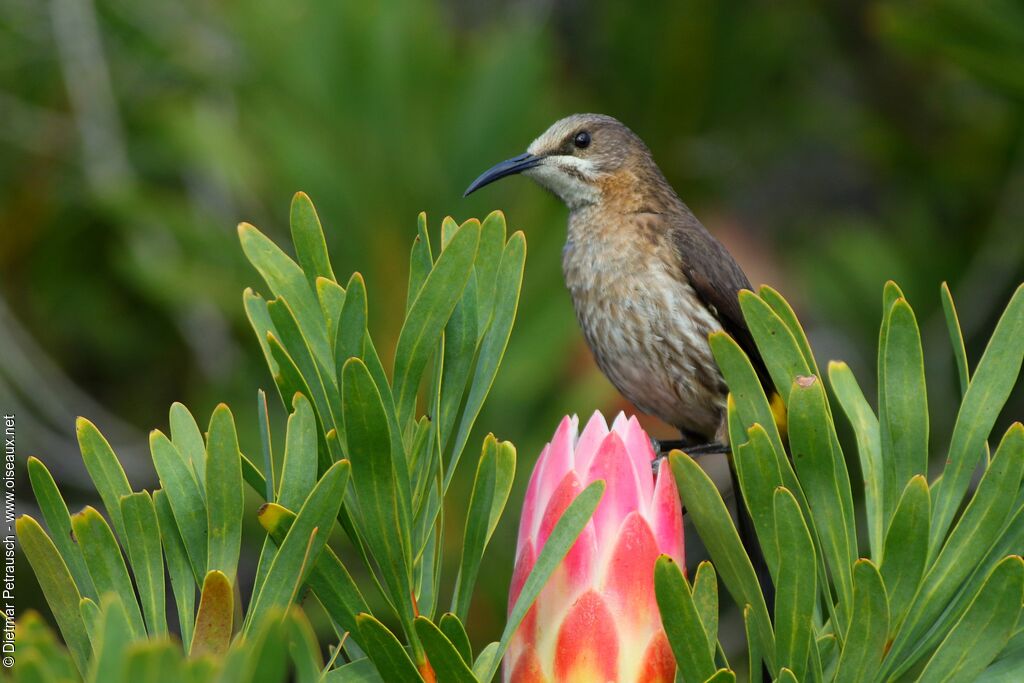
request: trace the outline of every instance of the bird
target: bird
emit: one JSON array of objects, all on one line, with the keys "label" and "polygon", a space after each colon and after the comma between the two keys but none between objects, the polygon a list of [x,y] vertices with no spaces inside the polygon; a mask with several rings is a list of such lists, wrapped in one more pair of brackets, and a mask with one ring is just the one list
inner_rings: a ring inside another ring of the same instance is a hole
[{"label": "bird", "polygon": [[[747,353],[782,423],[778,394],[741,312],[738,295],[752,285],[740,266],[720,241],[709,232],[669,184],[643,139],[616,118],[600,114],[575,114],[556,121],[529,145],[526,152],[492,166],[469,185],[464,197],[500,179],[522,173],[553,194],[569,209],[567,237],[562,256],[563,274],[581,330],[597,364],[618,391],[644,413],[655,416],[679,430],[680,440],[655,442],[655,449],[663,453],[677,446],[692,455],[729,451],[726,415],[728,388],[711,352],[708,335],[723,330]],[[740,532],[750,553],[760,555],[744,505],[737,503]]]}]

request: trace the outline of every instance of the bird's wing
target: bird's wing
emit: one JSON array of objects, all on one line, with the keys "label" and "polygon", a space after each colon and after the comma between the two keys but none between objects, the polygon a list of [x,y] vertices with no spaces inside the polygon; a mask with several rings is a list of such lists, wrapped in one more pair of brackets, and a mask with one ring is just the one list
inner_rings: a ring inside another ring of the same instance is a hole
[{"label": "bird's wing", "polygon": [[738,298],[741,289],[753,289],[748,279],[740,267],[721,243],[716,239],[691,215],[686,228],[675,231],[674,243],[679,254],[684,274],[697,295],[719,321],[726,332],[740,345],[751,361],[766,392],[770,397],[774,387],[765,364],[743,317]]}]

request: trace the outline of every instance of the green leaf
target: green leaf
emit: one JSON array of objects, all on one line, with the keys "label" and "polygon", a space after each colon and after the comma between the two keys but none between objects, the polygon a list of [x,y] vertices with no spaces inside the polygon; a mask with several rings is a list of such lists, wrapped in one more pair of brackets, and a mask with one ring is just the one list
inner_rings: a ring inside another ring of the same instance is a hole
[{"label": "green leaf", "polygon": [[479,261],[471,274],[463,291],[461,299],[455,307],[445,327],[441,370],[440,399],[436,413],[441,452],[445,452],[454,433],[454,427],[462,401],[466,393],[467,384],[473,365],[479,331],[477,309],[478,305],[477,274],[479,270]]},{"label": "green leaf", "polygon": [[296,608],[289,611],[288,616],[288,645],[295,672],[295,683],[319,683],[324,664],[317,635],[305,613],[302,609]]},{"label": "green leaf", "polygon": [[110,528],[99,512],[89,505],[80,512],[72,516],[72,525],[76,540],[80,547],[94,584],[101,597],[106,593],[112,593],[118,596],[127,614],[133,637],[142,637],[145,633],[145,627],[129,574],[119,547]]},{"label": "green leaf", "polygon": [[812,623],[818,598],[816,580],[816,567],[814,545],[797,501],[787,489],[780,487],[774,493],[774,516],[779,559],[778,578],[776,582],[775,613],[776,667],[790,669],[797,679],[803,679],[806,674],[808,657],[813,641]]},{"label": "green leaf", "polygon": [[127,533],[126,544],[148,631],[150,636],[166,636],[167,632],[163,554],[161,548],[159,526],[153,501],[148,492],[142,491],[122,498],[120,506]]},{"label": "green leaf", "polygon": [[250,288],[246,288],[243,292],[243,305],[248,319],[263,352],[267,366],[279,389],[283,395],[288,395],[281,389],[279,376],[281,371],[272,353],[267,339],[271,335],[277,338],[278,334],[270,317],[265,299]]},{"label": "green leaf", "polygon": [[238,652],[237,666],[229,659],[225,663],[225,670],[238,672],[236,680],[240,683],[263,683],[267,681],[281,681],[287,678],[288,671],[287,662],[288,658],[286,626],[286,613],[276,609],[265,614],[259,623],[255,624],[253,631],[246,639],[240,642],[240,647],[232,648],[231,656]]},{"label": "green leaf", "polygon": [[206,446],[201,432],[193,416],[183,404],[175,402],[171,407],[169,417],[169,423],[171,435],[171,441],[178,450],[191,464],[202,493],[205,480],[206,456]]},{"label": "green leaf", "polygon": [[580,533],[592,516],[605,490],[605,482],[599,479],[587,486],[564,511],[547,539],[510,612],[500,640],[496,648],[487,647],[483,650],[474,666],[474,672],[481,681],[491,681],[513,635],[549,578],[564,558]]},{"label": "green leaf", "polygon": [[485,439],[482,453],[478,464],[467,511],[460,564],[455,586],[451,610],[460,620],[466,621],[479,567],[486,547],[489,518],[495,493],[497,441],[492,434]]},{"label": "green leaf", "polygon": [[244,500],[239,447],[232,414],[226,404],[220,404],[213,412],[208,431],[206,481],[208,536],[207,571],[220,570],[234,583],[240,552],[243,509]]},{"label": "green leaf", "polygon": [[478,304],[477,309],[478,321],[477,325],[480,330],[485,329],[492,313],[496,294],[497,276],[502,255],[506,242],[507,229],[505,215],[500,211],[493,211],[483,221],[481,227],[481,237],[477,255],[475,269],[477,278]]},{"label": "green leaf", "polygon": [[84,676],[87,670],[92,648],[79,608],[81,596],[67,567],[54,544],[36,520],[27,515],[20,515],[15,523],[17,537],[22,551],[28,559],[37,581],[78,670]]},{"label": "green leaf", "polygon": [[308,280],[302,269],[268,238],[247,222],[237,226],[243,251],[250,262],[255,267],[276,297],[286,300],[314,356],[322,367],[329,367],[332,359],[331,350],[327,341],[326,324],[317,299],[314,295],[314,280]]},{"label": "green leaf", "polygon": [[794,311],[787,301],[774,289],[766,284],[758,288],[758,295],[785,324],[794,338],[807,365],[813,374],[820,375],[814,356],[807,338]]},{"label": "green leaf", "polygon": [[[760,629],[755,624],[753,607],[747,603],[743,609],[744,627],[748,652],[748,670],[751,683],[761,683],[763,670],[764,653],[769,651],[769,644],[761,642],[759,634]],[[771,645],[772,651],[775,646]]]},{"label": "green leaf", "polygon": [[338,283],[322,277],[318,277],[316,283],[317,296],[326,322],[328,343],[332,348],[336,348],[336,342],[340,318],[346,296],[346,292]]},{"label": "green leaf", "polygon": [[478,245],[480,232],[478,224],[468,223],[457,231],[441,254],[412,304],[402,328],[396,348],[394,372],[394,395],[399,425],[406,425],[413,417],[419,384],[428,361],[454,308],[460,297],[470,274]]},{"label": "green leaf", "polygon": [[[355,581],[330,547],[326,545],[319,556],[315,558],[306,578],[306,582],[331,618],[344,630],[354,634],[359,634],[355,616],[369,609]],[[278,505],[269,504],[264,507],[259,519],[273,541],[279,546],[283,543],[296,517],[294,513]]]},{"label": "green leaf", "polygon": [[807,496],[813,526],[818,535],[825,558],[832,573],[838,594],[840,618],[848,618],[852,597],[851,566],[856,558],[857,547],[852,496],[846,464],[838,443],[821,382],[814,376],[796,379],[790,392],[789,413],[790,447],[793,461]]},{"label": "green leaf", "polygon": [[939,646],[918,679],[923,682],[958,681],[974,680],[997,656],[1013,634],[1019,617],[1024,596],[1024,561],[1018,556],[1009,556],[997,565],[966,612]]},{"label": "green leaf", "polygon": [[94,639],[94,656],[91,662],[87,680],[91,683],[115,683],[124,680],[125,651],[131,639],[138,636],[130,622],[129,616],[120,600],[115,595],[105,595],[102,601],[98,632]]},{"label": "green leaf", "polygon": [[506,506],[514,482],[517,454],[515,446],[507,441],[499,441],[496,454],[495,492],[492,502],[487,529],[486,542],[490,540],[498,524]]},{"label": "green leaf", "polygon": [[184,680],[183,661],[179,647],[168,639],[137,642],[130,645],[124,650],[125,670],[124,680],[129,682],[142,681],[149,683],[179,683]]},{"label": "green leaf", "polygon": [[873,558],[880,559],[884,538],[886,519],[884,508],[884,493],[885,477],[881,452],[880,429],[878,420],[867,401],[849,367],[843,362],[830,362],[828,369],[830,382],[835,395],[855,434],[863,483],[869,542]]},{"label": "green leaf", "polygon": [[52,539],[82,595],[94,598],[98,596],[87,568],[79,546],[73,542],[70,514],[66,504],[52,476],[43,463],[36,458],[29,456],[27,463],[27,468],[33,493],[47,526],[53,534]]},{"label": "green leaf", "polygon": [[336,425],[335,419],[331,414],[331,407],[325,393],[319,391],[315,393],[311,390],[304,376],[278,338],[272,335],[267,338],[270,350],[279,371],[275,378],[284,405],[288,405],[289,400],[297,394],[303,395],[310,399],[315,408],[318,428],[318,470],[325,471],[334,461],[337,456],[330,448],[325,436],[336,429],[331,425]]},{"label": "green leaf", "polygon": [[417,218],[417,235],[414,240],[410,256],[410,275],[408,285],[406,305],[405,311],[407,315],[420,291],[433,266],[433,259],[428,231],[426,214],[422,211]]},{"label": "green leaf", "polygon": [[957,313],[948,283],[943,282],[940,289],[943,311],[956,364],[962,397],[966,394],[970,382],[969,369],[965,346]]},{"label": "green leaf", "polygon": [[385,681],[422,681],[423,679],[403,647],[393,633],[372,615],[363,613],[357,616],[360,643]]},{"label": "green leaf", "polygon": [[153,461],[163,489],[166,493],[168,501],[191,564],[196,582],[200,582],[206,571],[207,561],[208,528],[206,508],[198,483],[188,461],[162,432],[155,430],[150,433],[150,447]]},{"label": "green leaf", "polygon": [[391,435],[379,393],[362,359],[349,359],[343,369],[344,418],[349,441],[349,455],[352,465],[352,483],[362,524],[361,531],[370,550],[377,560],[392,598],[404,606],[402,611],[411,623],[412,611],[410,601],[412,586],[411,566],[410,513],[400,495],[391,440],[399,436]]},{"label": "green leaf", "polygon": [[884,371],[879,389],[885,411],[879,413],[880,438],[885,490],[885,511],[891,514],[903,489],[912,476],[927,473],[928,445],[929,428],[923,354],[918,326],[913,311],[905,299],[899,298],[887,313],[887,335],[884,349],[880,349]]},{"label": "green leaf", "polygon": [[973,376],[960,408],[954,429],[942,479],[934,488],[931,544],[937,550],[952,520],[968,486],[973,468],[984,449],[985,442],[1001,410],[1017,381],[1024,358],[1024,284],[1016,290],[999,321]]},{"label": "green leaf", "polygon": [[332,270],[322,227],[316,211],[308,195],[303,192],[297,192],[293,198],[290,211],[290,224],[291,234],[299,264],[304,272],[312,289],[316,292],[316,281],[319,276],[332,281],[336,279]]},{"label": "green leaf", "polygon": [[717,579],[713,564],[708,561],[703,561],[698,566],[693,583],[692,598],[707,637],[710,655],[714,658],[718,640],[719,607],[718,596]]},{"label": "green leaf", "polygon": [[791,387],[795,377],[813,374],[812,365],[808,363],[799,344],[787,325],[772,309],[766,302],[749,290],[742,290],[739,294],[739,302],[746,322],[765,363],[774,385],[788,404],[787,388]]},{"label": "green leaf", "polygon": [[92,422],[80,416],[76,422],[76,431],[79,445],[84,463],[110,517],[118,537],[124,539],[125,533],[119,505],[119,501],[122,496],[131,494],[132,490],[123,469],[109,444]]},{"label": "green leaf", "polygon": [[765,649],[762,653],[768,660],[770,668],[774,669],[775,642],[768,611],[753,568],[733,524],[731,516],[714,483],[694,460],[684,453],[675,450],[668,457],[682,499],[686,501],[687,510],[725,586],[739,606],[752,605],[751,617],[758,640]]},{"label": "green leaf", "polygon": [[220,656],[227,652],[231,639],[233,623],[234,605],[231,582],[225,574],[217,570],[212,570],[205,575],[189,653],[190,658],[206,654]]},{"label": "green leaf", "polygon": [[367,335],[367,326],[368,306],[365,285],[362,275],[357,272],[351,276],[346,289],[346,294],[338,325],[338,331],[335,343],[335,364],[340,369],[350,357],[364,357],[364,342]]},{"label": "green leaf", "polygon": [[471,644],[470,640],[463,624],[454,613],[448,612],[443,614],[438,624],[439,628],[452,643],[463,659],[468,664],[472,664],[473,660]]},{"label": "green leaf", "polygon": [[793,672],[793,671],[787,668],[782,668],[779,675],[777,679],[778,683],[798,683],[798,678]]},{"label": "green leaf", "polygon": [[935,623],[943,612],[950,600],[974,567],[975,558],[984,557],[984,553],[996,542],[1006,521],[1012,512],[1024,468],[1024,426],[1016,422],[1004,436],[972,499],[935,560],[928,570],[921,586],[914,598],[903,626],[900,630],[892,649],[894,657],[899,655]]},{"label": "green leaf", "polygon": [[[286,608],[292,602],[297,587],[301,585],[328,540],[333,523],[338,514],[349,476],[349,466],[347,461],[339,461],[330,467],[313,489],[303,504],[280,546],[258,595],[254,597],[247,616],[246,633],[250,631],[268,611]],[[261,508],[261,516],[267,514],[272,509],[269,504]]]},{"label": "green leaf", "polygon": [[79,606],[79,610],[87,633],[95,648],[97,644],[94,640],[99,632],[101,619],[101,614],[100,607],[91,599],[84,597],[80,600]]},{"label": "green leaf", "polygon": [[419,615],[414,622],[417,634],[429,659],[430,664],[438,680],[455,683],[478,683],[478,680],[452,642],[435,624],[425,617]]},{"label": "green leaf", "polygon": [[287,420],[286,444],[276,502],[282,506],[291,510],[298,509],[311,491],[317,480],[317,450],[316,421],[312,407],[308,399],[301,394],[296,394],[293,399],[293,411]]},{"label": "green leaf", "polygon": [[896,627],[901,624],[907,609],[921,582],[927,562],[928,550],[928,533],[931,511],[928,484],[924,476],[918,474],[909,481],[900,499],[887,531],[881,568],[881,574],[888,590],[891,623]]},{"label": "green leaf", "polygon": [[[272,450],[272,439],[270,429],[269,411],[265,392],[260,388],[257,392],[257,416],[261,451],[264,469],[268,476],[263,481],[263,488],[261,494],[265,500],[273,500],[277,486],[275,480],[275,465]],[[242,455],[242,477],[246,479],[245,468],[245,459]]]},{"label": "green leaf", "polygon": [[516,232],[511,237],[503,250],[495,281],[495,297],[492,316],[479,345],[476,365],[445,475],[445,491],[447,489],[486,397],[490,391],[506,350],[518,308],[526,255],[526,240],[522,232]]},{"label": "green leaf", "polygon": [[182,540],[175,522],[171,508],[166,494],[161,488],[153,492],[153,500],[159,524],[159,530],[166,559],[168,574],[171,581],[181,632],[181,642],[186,651],[190,647],[194,622],[196,581]]},{"label": "green leaf", "polygon": [[694,646],[708,637],[692,597],[691,589],[676,562],[669,555],[660,555],[654,567],[654,587],[662,622],[667,638],[684,681],[694,682],[703,681],[714,675],[716,670],[713,657],[707,648]]},{"label": "green leaf", "polygon": [[[734,450],[734,460],[743,500],[751,516],[767,566],[776,582],[779,563],[774,517],[774,494],[776,489],[783,484],[770,438],[761,424],[754,424],[747,432],[748,441],[737,446]],[[737,419],[734,401],[730,403],[730,419]]]},{"label": "green leaf", "polygon": [[868,560],[860,559],[853,566],[853,600],[852,615],[839,662],[835,679],[836,683],[855,683],[874,679],[885,653],[889,623],[889,610],[885,587],[878,569]]}]

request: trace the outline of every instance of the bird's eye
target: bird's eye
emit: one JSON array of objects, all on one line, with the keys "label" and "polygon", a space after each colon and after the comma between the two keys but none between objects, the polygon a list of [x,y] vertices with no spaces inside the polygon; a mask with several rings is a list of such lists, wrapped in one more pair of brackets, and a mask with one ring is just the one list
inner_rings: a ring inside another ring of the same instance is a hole
[{"label": "bird's eye", "polygon": [[573,142],[576,148],[580,149],[584,149],[588,147],[591,141],[591,137],[589,133],[585,131],[581,131],[575,135]]}]

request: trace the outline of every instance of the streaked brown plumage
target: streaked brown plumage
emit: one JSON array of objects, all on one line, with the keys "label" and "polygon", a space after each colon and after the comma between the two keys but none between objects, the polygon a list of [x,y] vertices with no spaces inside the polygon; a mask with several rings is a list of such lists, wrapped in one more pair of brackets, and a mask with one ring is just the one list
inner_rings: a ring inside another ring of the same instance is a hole
[{"label": "streaked brown plumage", "polygon": [[570,209],[567,240],[563,256],[563,272],[581,328],[597,362],[616,388],[642,411],[654,415],[678,428],[688,443],[702,443],[727,440],[724,427],[726,387],[709,349],[708,334],[725,328],[749,354],[768,389],[771,384],[740,312],[737,294],[751,284],[730,254],[700,223],[667,182],[643,141],[620,121],[604,115],[577,114],[558,121],[531,144],[527,154],[500,164],[477,180],[466,193],[505,175],[521,171],[558,196]]}]

